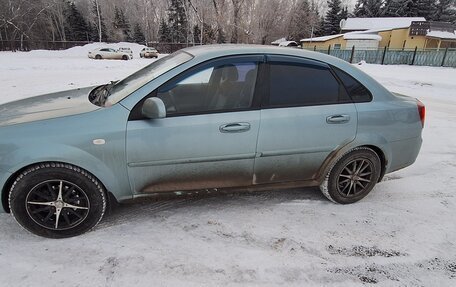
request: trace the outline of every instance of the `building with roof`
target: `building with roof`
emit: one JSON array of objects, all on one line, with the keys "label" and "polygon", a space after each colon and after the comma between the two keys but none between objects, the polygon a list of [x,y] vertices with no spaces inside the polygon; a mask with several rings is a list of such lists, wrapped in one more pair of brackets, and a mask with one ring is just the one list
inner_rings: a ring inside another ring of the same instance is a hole
[{"label": "building with roof", "polygon": [[363,49],[375,49],[387,47],[391,49],[429,49],[456,48],[456,27],[450,23],[436,22],[431,22],[427,21],[422,17],[397,17],[395,18],[350,18],[341,21],[341,34],[319,37],[303,39],[301,41],[303,48],[312,49],[349,49],[353,47]]}]

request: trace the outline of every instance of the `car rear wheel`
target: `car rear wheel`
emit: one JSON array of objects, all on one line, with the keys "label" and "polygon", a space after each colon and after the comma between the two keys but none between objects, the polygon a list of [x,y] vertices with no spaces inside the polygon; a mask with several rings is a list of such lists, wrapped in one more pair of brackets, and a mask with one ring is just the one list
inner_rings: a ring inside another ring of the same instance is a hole
[{"label": "car rear wheel", "polygon": [[381,162],[379,157],[372,149],[365,147],[360,147],[352,150],[340,157],[332,167],[326,176],[324,181],[320,186],[321,191],[327,198],[336,203],[345,204],[355,203],[365,197],[373,188],[378,181],[381,173]]},{"label": "car rear wheel", "polygon": [[99,181],[85,170],[68,164],[58,163],[41,163],[28,168],[17,177],[10,190],[9,197],[9,204],[12,215],[22,227],[37,235],[50,238],[64,238],[79,235],[93,228],[102,218],[106,209],[106,198],[104,189]]},{"label": "car rear wheel", "polygon": [[123,60],[127,60],[130,58],[128,56],[124,55],[122,57]]}]

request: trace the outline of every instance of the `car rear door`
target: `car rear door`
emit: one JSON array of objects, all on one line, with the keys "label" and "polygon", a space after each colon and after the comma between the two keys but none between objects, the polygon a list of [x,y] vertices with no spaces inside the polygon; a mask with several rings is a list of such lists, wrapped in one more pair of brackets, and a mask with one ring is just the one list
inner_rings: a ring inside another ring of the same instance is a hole
[{"label": "car rear door", "polygon": [[253,169],[260,119],[259,102],[255,93],[255,85],[260,63],[264,62],[264,56],[236,56],[207,62],[178,76],[151,93],[148,97],[154,96],[163,100],[167,110],[166,118],[153,120],[143,118],[140,113],[141,102],[134,108],[127,125],[127,158],[129,176],[134,192],[143,193],[184,190],[252,185]]},{"label": "car rear door", "polygon": [[349,98],[345,90],[326,63],[297,57],[285,56],[268,56],[269,77],[266,81],[269,95],[263,103],[261,113],[261,124],[259,132],[257,155],[254,171],[255,177],[254,183],[259,184],[313,179],[324,161],[330,152],[337,149],[355,138],[357,126],[357,114],[355,106]]}]

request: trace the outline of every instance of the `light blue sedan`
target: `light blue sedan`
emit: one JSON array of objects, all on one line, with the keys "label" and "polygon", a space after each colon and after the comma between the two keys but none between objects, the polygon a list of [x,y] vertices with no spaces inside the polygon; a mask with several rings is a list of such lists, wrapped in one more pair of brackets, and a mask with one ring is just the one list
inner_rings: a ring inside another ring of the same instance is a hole
[{"label": "light blue sedan", "polygon": [[294,49],[260,46],[216,45],[184,49],[157,61],[121,81],[100,86],[49,94],[0,105],[0,181],[2,209],[11,213],[24,228],[38,235],[54,238],[70,237],[88,231],[101,220],[111,200],[123,201],[153,194],[187,190],[260,189],[319,186],[325,196],[334,202],[344,204],[356,202],[366,196],[385,174],[411,165],[419,153],[425,114],[425,107],[414,98],[393,94],[357,68],[345,62],[323,54]]}]

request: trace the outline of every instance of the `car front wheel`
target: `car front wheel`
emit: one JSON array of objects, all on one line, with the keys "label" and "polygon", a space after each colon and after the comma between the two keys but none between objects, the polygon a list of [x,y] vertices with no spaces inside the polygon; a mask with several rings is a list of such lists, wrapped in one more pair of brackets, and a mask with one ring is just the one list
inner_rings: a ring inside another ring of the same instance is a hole
[{"label": "car front wheel", "polygon": [[379,156],[372,149],[365,147],[359,147],[350,151],[337,160],[328,173],[320,187],[321,191],[327,198],[336,203],[345,204],[355,203],[365,197],[373,188],[378,181],[381,173],[381,162]]},{"label": "car front wheel", "polygon": [[37,235],[50,238],[64,238],[79,235],[93,228],[102,218],[106,209],[106,198],[104,189],[99,181],[92,175],[80,168],[72,165],[60,163],[43,163],[29,167],[18,176],[10,189],[9,202],[11,213],[20,225],[29,231]]}]

